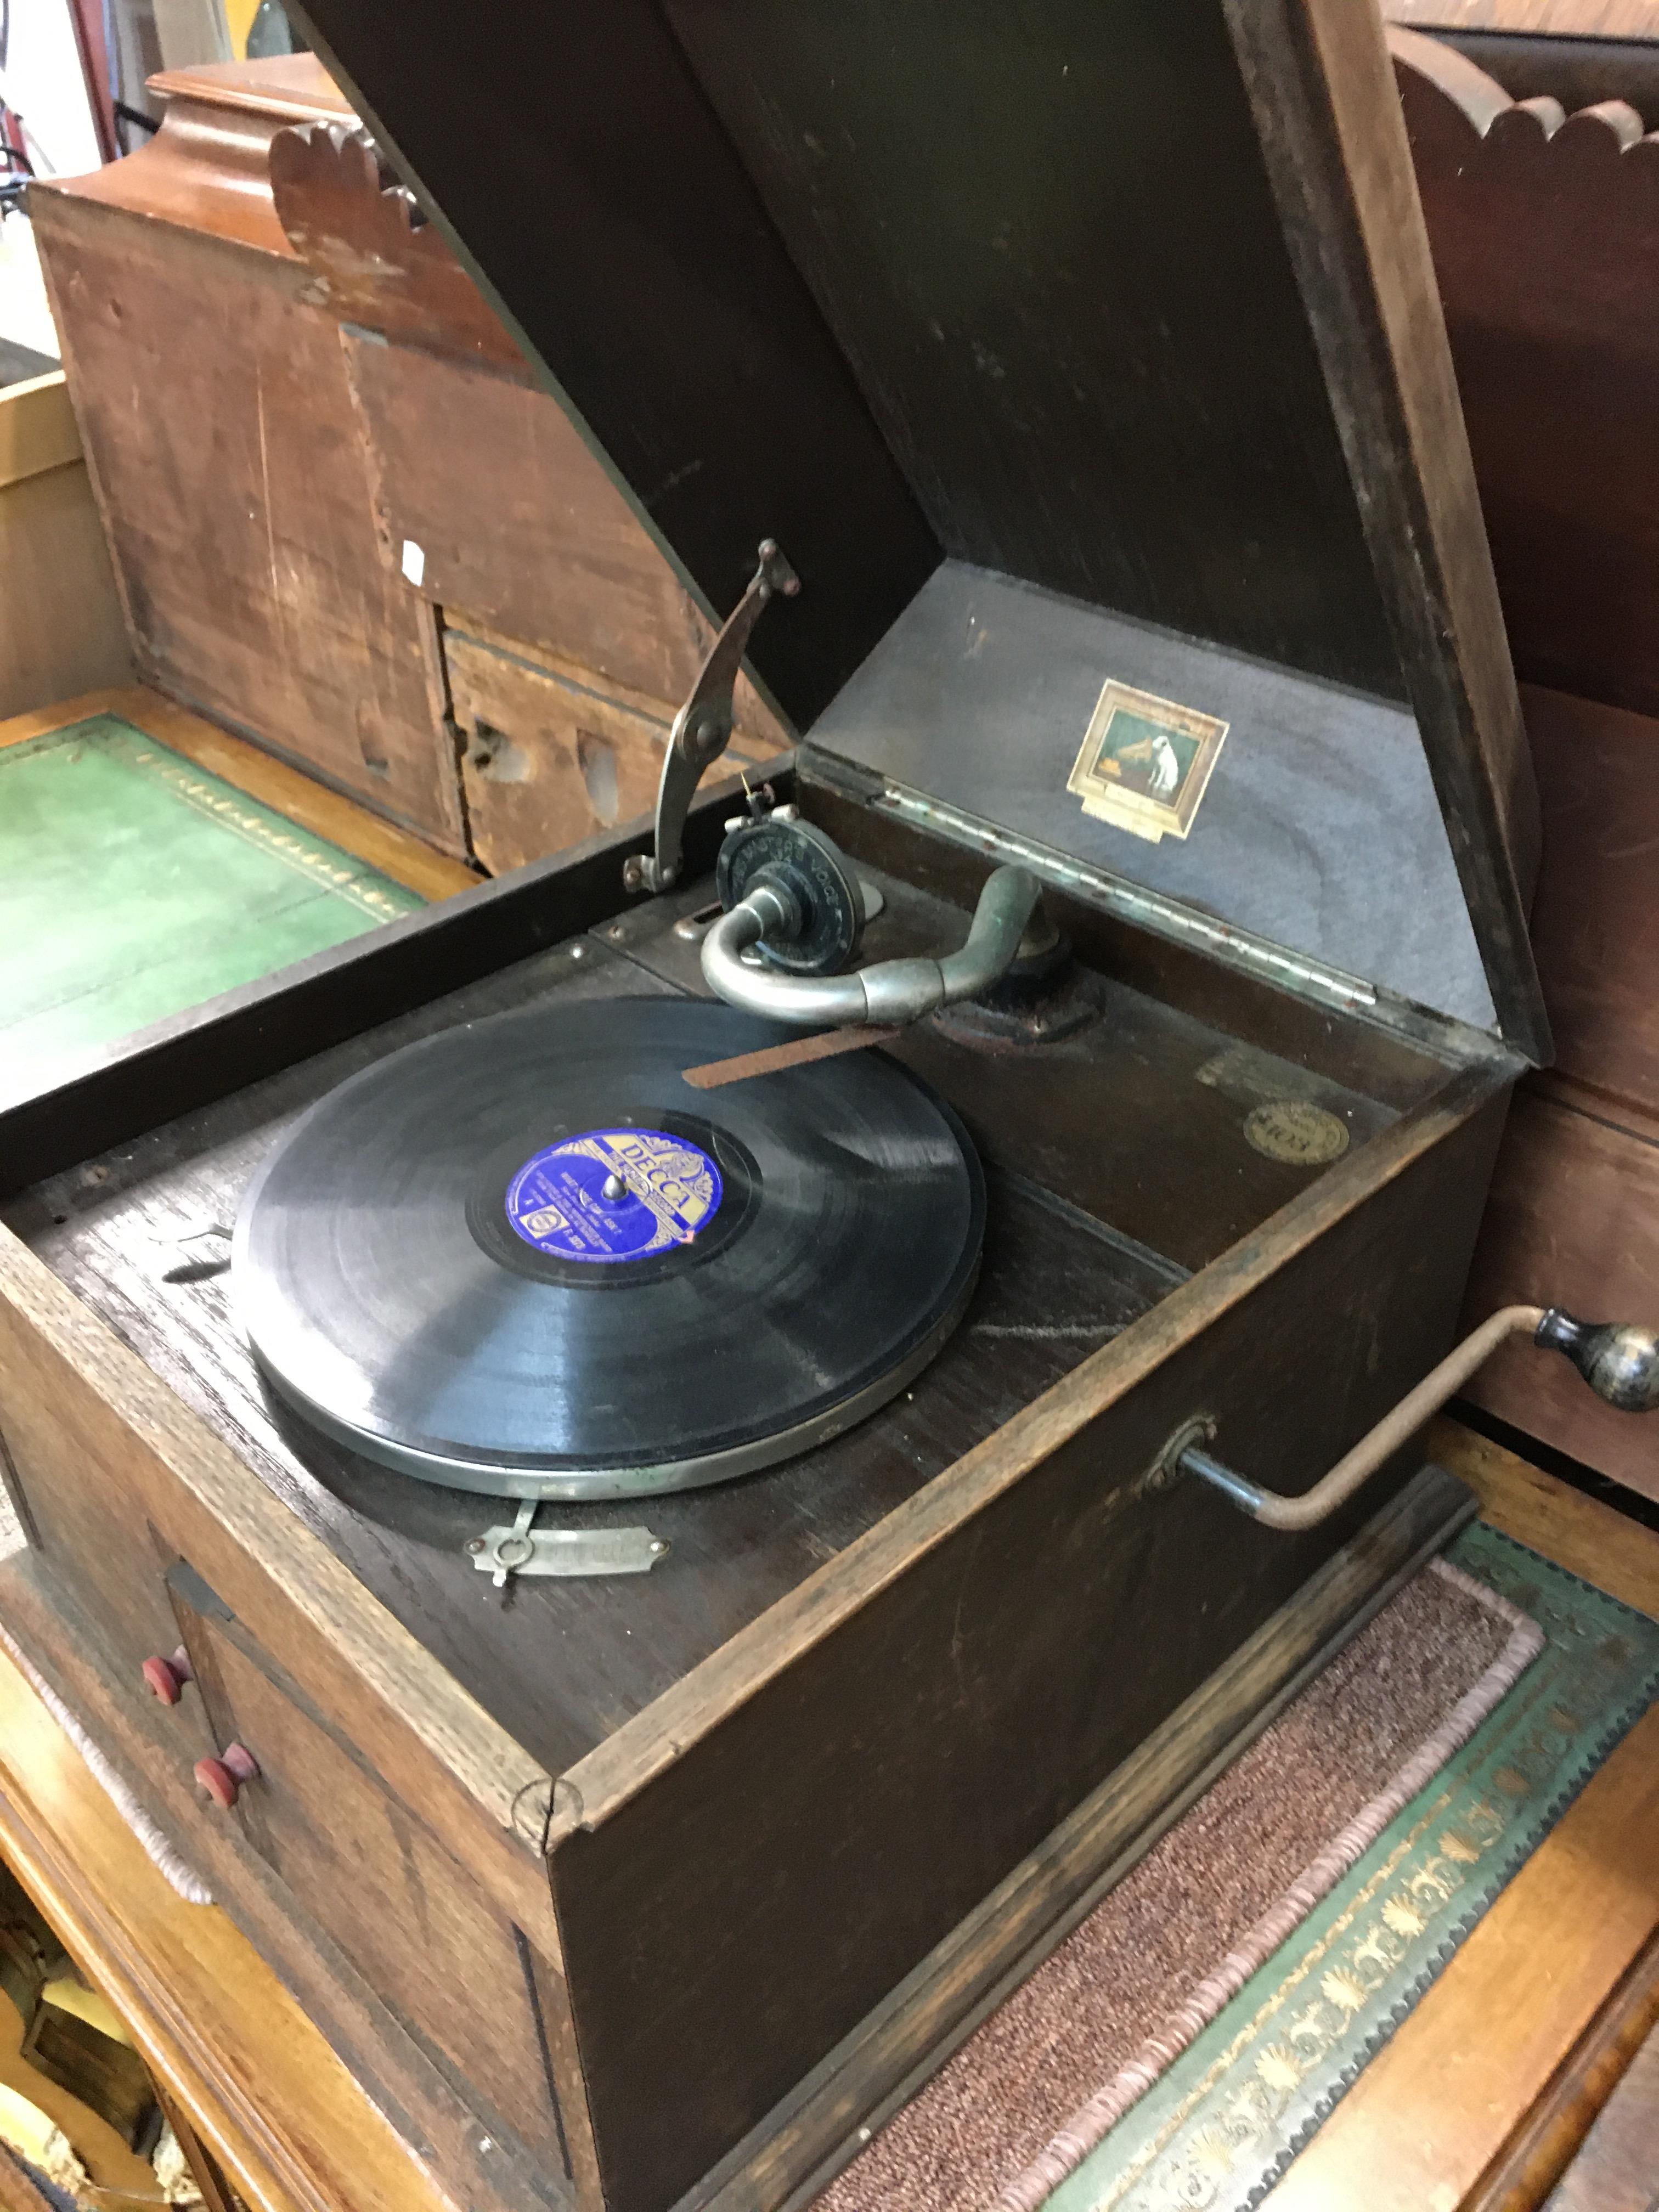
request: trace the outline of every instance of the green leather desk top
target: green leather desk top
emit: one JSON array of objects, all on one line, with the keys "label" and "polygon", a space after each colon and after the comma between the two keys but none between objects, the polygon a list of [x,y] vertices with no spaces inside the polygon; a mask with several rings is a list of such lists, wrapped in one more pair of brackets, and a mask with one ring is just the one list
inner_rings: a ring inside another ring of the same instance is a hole
[{"label": "green leather desk top", "polygon": [[0,750],[0,1104],[37,1093],[90,1051],[421,907],[422,897],[333,844],[312,835],[122,720],[102,714]]}]

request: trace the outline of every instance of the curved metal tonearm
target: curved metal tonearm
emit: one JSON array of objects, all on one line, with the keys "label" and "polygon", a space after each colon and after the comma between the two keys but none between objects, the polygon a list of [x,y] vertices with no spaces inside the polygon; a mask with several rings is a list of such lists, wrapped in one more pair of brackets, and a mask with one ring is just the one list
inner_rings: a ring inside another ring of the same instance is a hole
[{"label": "curved metal tonearm", "polygon": [[1316,1526],[1337,1510],[1450,1399],[1503,1342],[1520,1334],[1567,1357],[1598,1395],[1617,1409],[1638,1413],[1659,1408],[1659,1334],[1634,1326],[1583,1323],[1559,1309],[1516,1305],[1498,1311],[1459,1345],[1306,1493],[1289,1498],[1263,1487],[1211,1456],[1202,1445],[1214,1434],[1214,1423],[1200,1416],[1188,1423],[1170,1441],[1158,1465],[1163,1476],[1191,1474],[1215,1486],[1257,1521],[1280,1530],[1298,1531]]},{"label": "curved metal tonearm", "polygon": [[763,879],[709,930],[702,947],[702,970],[713,990],[731,1005],[787,1022],[821,1027],[855,1024],[906,1024],[952,1002],[978,995],[1000,979],[1014,961],[1038,901],[1040,886],[1029,870],[1012,865],[997,867],[983,887],[968,936],[959,951],[939,958],[914,957],[886,961],[842,975],[800,975],[743,962],[741,953],[769,933],[787,937],[796,924],[782,887]]}]

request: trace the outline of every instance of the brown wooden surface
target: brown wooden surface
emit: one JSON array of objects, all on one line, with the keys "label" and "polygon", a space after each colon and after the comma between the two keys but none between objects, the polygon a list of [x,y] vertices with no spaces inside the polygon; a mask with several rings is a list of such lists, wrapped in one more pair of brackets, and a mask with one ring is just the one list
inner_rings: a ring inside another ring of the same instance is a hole
[{"label": "brown wooden surface", "polygon": [[[1170,1297],[745,1631],[560,1780],[550,1838],[552,1881],[595,2128],[614,2203],[628,2209],[670,2202],[752,2126],[1388,1498],[1383,1483],[1305,1539],[1279,1538],[1193,1483],[1151,1492],[1139,1480],[1183,1421],[1212,1410],[1227,1459],[1298,1489],[1425,1370],[1449,1334],[1455,1294],[1440,1266],[1474,1232],[1502,1098],[1490,1071],[1352,1156],[1361,1188],[1343,1188],[1340,1165],[1273,1218],[1272,1262],[1246,1243]],[[678,1907],[681,1881],[695,1863],[706,1919],[725,1932],[714,1955]],[[629,2086],[644,2077],[666,2085],[643,2111]],[[1344,1386],[1310,1393],[1310,1362]],[[926,1885],[908,1884],[899,1867],[927,1867]],[[756,1799],[744,1778],[763,1771],[769,1787]]]},{"label": "brown wooden surface", "polygon": [[1547,2201],[1546,2212],[1651,2212],[1659,2200],[1659,2034],[1650,2034],[1595,2122],[1577,2158]]},{"label": "brown wooden surface", "polygon": [[[1589,2060],[1599,2019],[1659,1930],[1659,1711],[1638,1724],[1500,1896],[1401,2027],[1375,2057],[1267,2201],[1276,2212],[1531,2212],[1555,2176],[1534,2167],[1525,2197],[1482,2196],[1511,2149],[1521,2146],[1529,2114],[1559,2089],[1560,2071],[1581,2046]],[[1484,1519],[1639,1609],[1659,1619],[1659,1537],[1443,1417],[1426,1437],[1437,1459],[1477,1490]],[[1571,2153],[1571,2136],[1554,2141],[1559,2159]]]},{"label": "brown wooden surface", "polygon": [[417,217],[410,195],[383,167],[373,143],[351,118],[298,124],[278,131],[270,143],[270,188],[276,213],[291,246],[313,272],[308,295],[345,322],[361,324],[403,341],[489,366],[526,382],[531,373],[516,343],[456,258],[439,228]]},{"label": "brown wooden surface", "polygon": [[1659,338],[1645,306],[1659,277],[1659,152],[1632,107],[1607,101],[1563,121],[1559,106],[1518,106],[1463,56],[1436,40],[1395,31],[1390,38],[1496,573],[1519,675],[1526,681],[1648,714],[1659,711],[1659,657],[1648,614],[1659,573],[1650,518],[1659,493],[1659,444],[1654,398],[1659,391]]},{"label": "brown wooden surface", "polygon": [[1651,986],[1659,950],[1659,719],[1529,685],[1522,693],[1547,822],[1546,854],[1532,920],[1534,939],[1557,1039],[1555,1073],[1601,1095],[1609,1120],[1623,1121],[1622,1109],[1659,1118],[1659,1000]]},{"label": "brown wooden surface", "polygon": [[[0,1565],[0,1598],[5,1633],[105,1753],[168,1844],[272,1970],[368,2099],[392,2125],[432,2179],[434,2191],[477,2212],[545,2212],[544,2198],[568,2212],[556,2173],[529,2173],[516,2148],[505,2153],[447,2077],[246,1840],[238,1824],[211,1806],[192,1778],[198,1747],[191,1723],[201,1717],[193,1692],[175,1709],[164,1708],[126,1676],[113,1673],[102,1651],[98,1627],[39,1555],[24,1554]],[[227,2096],[258,2148],[264,2141],[259,2115],[185,2037],[194,2063],[204,2069],[210,2094]],[[269,2156],[303,2160],[304,2140],[293,2151],[270,2144]],[[293,2190],[309,2208],[313,2201],[295,2181]]]},{"label": "brown wooden surface", "polygon": [[1549,1058],[1549,1030],[1526,931],[1540,844],[1537,796],[1476,482],[1407,140],[1376,15],[1349,0],[1227,0],[1227,12],[1326,374],[1390,622],[1505,1038],[1535,1062]]},{"label": "brown wooden surface", "polygon": [[1028,1856],[787,2100],[784,2111],[692,2191],[684,2212],[770,2212],[781,2203],[807,2203],[878,2130],[1099,1903],[1109,1889],[1298,1692],[1474,1510],[1467,1488],[1435,1468],[1425,1469]]},{"label": "brown wooden surface", "polygon": [[152,2069],[191,2115],[254,2212],[442,2212],[448,2203],[402,2140],[371,2104],[297,2003],[222,1911],[185,1904],[163,1880],[69,1741],[3,1654],[0,1654],[0,1850],[99,1985],[107,1990]]},{"label": "brown wooden surface", "polygon": [[0,391],[0,603],[6,613],[0,635],[0,716],[16,715],[70,692],[123,680],[130,672],[131,657],[107,552],[64,380],[52,374]]},{"label": "brown wooden surface", "polygon": [[[1463,2212],[1532,2212],[1572,2160],[1611,2095],[1623,2096],[1621,2083],[1659,2021],[1659,1936],[1650,1941],[1603,2002],[1585,2033],[1558,2065],[1551,2081],[1483,2176]],[[1648,2200],[1642,2201],[1636,2212],[1649,2212]],[[1659,2161],[1648,2178],[1659,2178]]]},{"label": "brown wooden surface", "polygon": [[499,2137],[516,2136],[538,2162],[569,2172],[532,1985],[520,1954],[523,1934],[490,1906],[471,1875],[443,1850],[234,1620],[208,1603],[192,1604],[191,1578],[171,1577],[174,1608],[216,1743],[242,1742],[259,1761],[259,1782],[243,1790],[231,1814],[270,1866],[477,2106],[486,2126]]},{"label": "brown wooden surface", "polygon": [[456,854],[463,845],[453,750],[430,716],[418,601],[381,558],[371,518],[368,481],[333,319],[302,301],[301,264],[107,208],[65,188],[40,194],[34,217],[89,464],[104,510],[139,672],[147,680],[298,761]]},{"label": "brown wooden surface", "polygon": [[1388,21],[1420,29],[1458,29],[1517,33],[1534,33],[1562,38],[1649,40],[1659,37],[1659,6],[1655,0],[1383,0],[1382,12]]},{"label": "brown wooden surface", "polygon": [[[1659,1323],[1659,1142],[1623,1127],[1622,1110],[1590,1102],[1589,1111],[1529,1085],[1515,1100],[1469,1283],[1464,1317],[1471,1326],[1505,1303],[1558,1304],[1588,1318]],[[1649,1495],[1659,1498],[1659,1450],[1638,1416],[1617,1412],[1592,1395],[1567,1363],[1512,1341],[1470,1381],[1469,1397],[1520,1428]]]},{"label": "brown wooden surface", "polygon": [[430,846],[244,740],[237,738],[147,685],[122,684],[64,697],[0,723],[0,747],[52,732],[82,719],[102,714],[118,716],[314,834],[368,862],[391,878],[436,901],[477,883],[476,871],[434,851]]},{"label": "brown wooden surface", "polygon": [[[376,520],[389,565],[398,565],[406,539],[423,549],[422,593],[445,608],[449,623],[567,664],[619,697],[676,709],[696,680],[714,633],[628,501],[563,411],[544,392],[409,346],[385,345],[345,332],[343,342],[374,471]],[[737,689],[738,733],[782,744],[785,734],[744,678]]]}]

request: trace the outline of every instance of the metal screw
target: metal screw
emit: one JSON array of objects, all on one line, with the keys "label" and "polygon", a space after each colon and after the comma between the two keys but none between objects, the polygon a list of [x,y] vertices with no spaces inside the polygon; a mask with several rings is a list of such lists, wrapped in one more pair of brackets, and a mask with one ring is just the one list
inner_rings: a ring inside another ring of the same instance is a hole
[{"label": "metal screw", "polygon": [[468,1541],[465,1547],[467,1553],[471,1555],[476,1556],[483,1553],[485,1548],[484,1540],[481,1538],[476,1538]]},{"label": "metal screw", "polygon": [[654,1539],[650,1547],[651,1551],[654,1554],[659,1555],[666,1552],[668,1547],[665,1540]]},{"label": "metal screw", "polygon": [[569,948],[569,957],[574,961],[580,961],[587,957],[587,949],[585,945],[578,943]]},{"label": "metal screw", "polygon": [[620,923],[615,923],[607,927],[606,935],[613,940],[620,940],[625,936],[625,927]]}]

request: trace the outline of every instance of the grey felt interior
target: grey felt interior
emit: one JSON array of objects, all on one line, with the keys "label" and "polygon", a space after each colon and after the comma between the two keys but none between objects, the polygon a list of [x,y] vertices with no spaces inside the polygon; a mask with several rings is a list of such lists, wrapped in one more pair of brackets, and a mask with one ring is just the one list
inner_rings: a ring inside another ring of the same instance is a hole
[{"label": "grey felt interior", "polygon": [[[1223,919],[1278,945],[1483,1028],[1493,1026],[1494,1010],[1415,721],[1407,708],[1112,614],[954,561],[943,564],[812,728],[812,743],[923,793]],[[1153,843],[1088,816],[1066,784],[1103,684],[1110,678],[1227,721],[1231,726],[1188,837]]]}]

